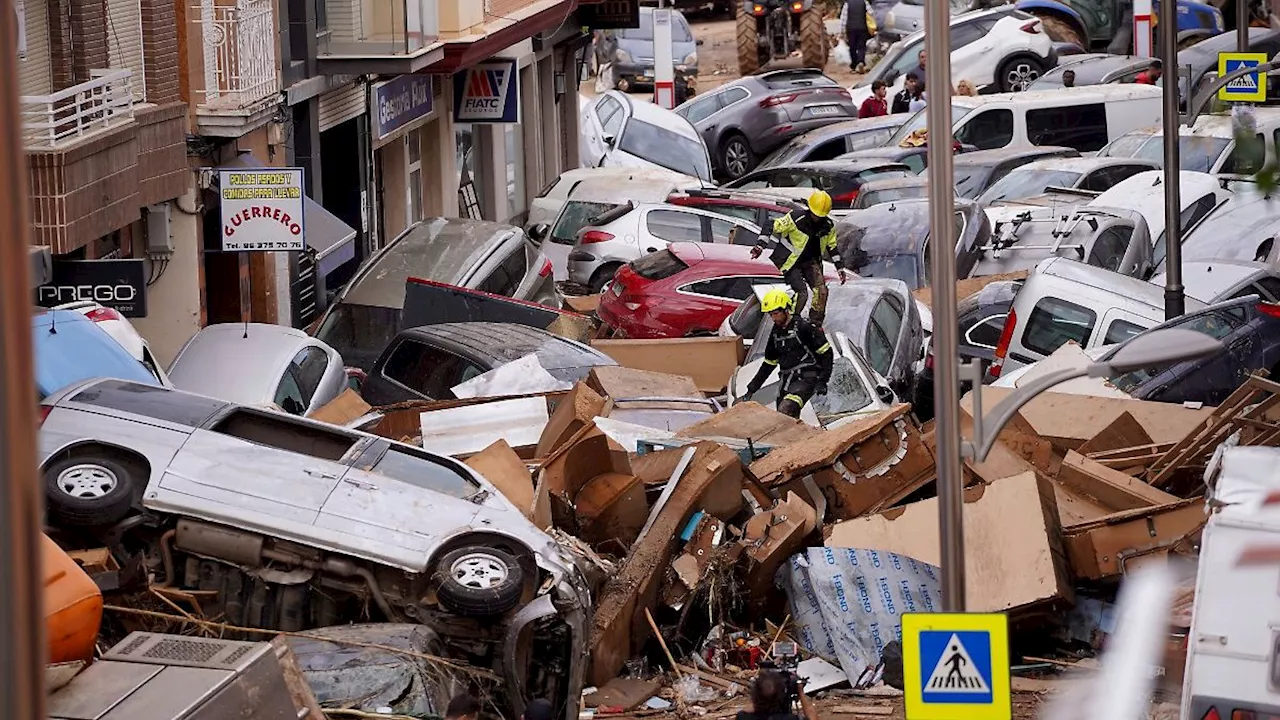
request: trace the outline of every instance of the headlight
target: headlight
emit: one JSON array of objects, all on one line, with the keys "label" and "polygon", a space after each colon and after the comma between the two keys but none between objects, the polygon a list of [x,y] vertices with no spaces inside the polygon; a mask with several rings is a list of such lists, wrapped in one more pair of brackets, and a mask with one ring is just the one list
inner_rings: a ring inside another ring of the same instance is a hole
[{"label": "headlight", "polygon": [[687,66],[690,65],[696,65],[698,60],[696,52],[692,52],[685,57],[681,63]]},{"label": "headlight", "polygon": [[615,52],[615,61],[621,63],[632,63],[632,58],[628,52],[622,49],[617,49]]}]

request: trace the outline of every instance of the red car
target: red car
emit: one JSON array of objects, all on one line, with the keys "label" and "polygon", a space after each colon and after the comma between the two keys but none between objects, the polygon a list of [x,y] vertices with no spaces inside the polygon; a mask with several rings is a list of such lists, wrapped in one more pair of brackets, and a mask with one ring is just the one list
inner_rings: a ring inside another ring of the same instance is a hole
[{"label": "red car", "polygon": [[[597,313],[603,322],[625,337],[640,339],[654,339],[715,334],[725,318],[752,294],[754,285],[781,283],[782,279],[777,267],[765,256],[755,259],[750,258],[750,247],[701,243],[673,243],[665,250],[651,253],[620,268],[602,294]],[[829,268],[827,280],[837,280],[838,276]]]}]

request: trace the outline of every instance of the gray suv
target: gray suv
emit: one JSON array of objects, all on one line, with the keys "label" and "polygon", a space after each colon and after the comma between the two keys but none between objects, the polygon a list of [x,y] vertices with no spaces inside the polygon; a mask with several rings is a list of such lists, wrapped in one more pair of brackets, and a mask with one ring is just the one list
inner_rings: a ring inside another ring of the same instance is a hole
[{"label": "gray suv", "polygon": [[714,174],[725,180],[735,180],[755,168],[759,160],[789,140],[805,132],[836,122],[858,118],[858,111],[847,90],[819,71],[810,69],[789,69],[769,72],[736,80],[678,106],[674,111],[690,121],[702,136],[711,155]]}]

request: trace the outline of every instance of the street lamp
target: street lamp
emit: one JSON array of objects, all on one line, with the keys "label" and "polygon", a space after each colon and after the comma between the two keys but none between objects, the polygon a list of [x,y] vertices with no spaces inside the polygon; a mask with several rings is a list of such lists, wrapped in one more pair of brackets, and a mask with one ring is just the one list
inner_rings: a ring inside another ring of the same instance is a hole
[{"label": "street lamp", "polygon": [[978,462],[984,461],[1002,429],[1023,406],[1036,396],[1057,385],[1081,377],[1106,378],[1138,370],[1157,368],[1213,355],[1225,349],[1220,341],[1198,332],[1177,328],[1167,328],[1138,335],[1119,347],[1104,360],[1093,362],[1083,367],[1067,368],[1047,373],[1015,389],[993,408],[988,419],[982,413],[981,386],[980,366],[973,362],[964,365],[973,384],[973,439],[961,442],[963,455]]}]

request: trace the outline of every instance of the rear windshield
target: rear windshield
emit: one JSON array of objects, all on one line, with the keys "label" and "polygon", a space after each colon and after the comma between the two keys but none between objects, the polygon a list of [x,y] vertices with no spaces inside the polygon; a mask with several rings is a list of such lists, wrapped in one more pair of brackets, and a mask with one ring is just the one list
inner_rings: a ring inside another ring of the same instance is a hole
[{"label": "rear windshield", "polygon": [[335,305],[317,332],[316,337],[334,348],[341,356],[346,365],[358,367],[367,372],[371,371],[376,360],[398,333],[402,313],[401,309],[362,305],[345,302]]},{"label": "rear windshield", "polygon": [[765,77],[761,78],[770,89],[778,89],[796,86],[803,87],[828,87],[838,85],[835,81],[819,72],[808,70],[795,69],[778,71],[772,73]]},{"label": "rear windshield", "polygon": [[[1200,136],[1181,136],[1179,144],[1180,148],[1179,162],[1181,170],[1187,171],[1210,172],[1227,148],[1231,140],[1227,138]],[[1133,157],[1163,163],[1164,135],[1154,135],[1139,148]]]},{"label": "rear windshield", "polygon": [[582,201],[568,201],[549,237],[551,241],[558,244],[573,245],[580,230],[591,223],[593,219],[607,211],[620,206],[618,204]]},{"label": "rear windshield", "polygon": [[688,268],[688,265],[681,260],[669,250],[662,250],[647,255],[634,261],[630,264],[633,271],[641,277],[652,281],[661,280],[672,276]]},{"label": "rear windshield", "polygon": [[1083,174],[1075,171],[1044,169],[1016,169],[995,183],[977,198],[978,202],[984,204],[1004,200],[1016,200],[1043,194],[1050,186],[1072,188]]},{"label": "rear windshield", "polygon": [[1039,301],[1031,312],[1026,329],[1022,338],[1022,343],[1027,349],[1045,356],[1050,355],[1069,341],[1074,341],[1083,348],[1087,346],[1087,342],[1092,333],[1096,319],[1096,314],[1088,308],[1054,298],[1046,297]]},{"label": "rear windshield", "polygon": [[856,268],[857,274],[864,277],[879,278],[890,278],[900,280],[913,290],[920,288],[921,270],[916,256],[905,254],[867,256],[865,264],[859,264]]},{"label": "rear windshield", "polygon": [[623,151],[674,171],[706,180],[711,179],[710,169],[707,163],[705,147],[696,140],[661,127],[634,118],[625,125],[618,147]]}]

